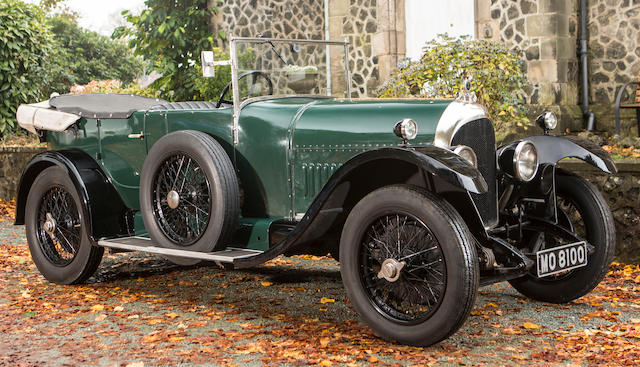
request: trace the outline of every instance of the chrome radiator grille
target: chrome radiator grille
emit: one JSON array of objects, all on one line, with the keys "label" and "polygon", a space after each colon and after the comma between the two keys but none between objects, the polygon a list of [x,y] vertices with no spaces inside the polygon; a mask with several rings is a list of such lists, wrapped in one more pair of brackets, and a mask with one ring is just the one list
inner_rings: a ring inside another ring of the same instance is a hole
[{"label": "chrome radiator grille", "polygon": [[459,128],[452,139],[451,146],[464,145],[471,147],[476,153],[478,161],[478,168],[488,184],[488,192],[483,194],[471,194],[474,201],[485,226],[487,227],[494,226],[498,221],[497,196],[496,165],[496,150],[495,135],[493,125],[489,119],[480,119],[468,123]]}]

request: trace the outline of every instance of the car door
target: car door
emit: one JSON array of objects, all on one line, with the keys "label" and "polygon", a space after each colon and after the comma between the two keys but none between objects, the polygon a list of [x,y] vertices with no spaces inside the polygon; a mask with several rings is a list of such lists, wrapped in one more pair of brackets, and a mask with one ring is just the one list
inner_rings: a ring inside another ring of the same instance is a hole
[{"label": "car door", "polygon": [[145,117],[144,112],[135,112],[129,119],[103,119],[99,121],[99,139],[100,162],[127,206],[134,209],[139,209],[139,199],[138,195],[140,174],[147,151],[146,143],[144,139]]}]

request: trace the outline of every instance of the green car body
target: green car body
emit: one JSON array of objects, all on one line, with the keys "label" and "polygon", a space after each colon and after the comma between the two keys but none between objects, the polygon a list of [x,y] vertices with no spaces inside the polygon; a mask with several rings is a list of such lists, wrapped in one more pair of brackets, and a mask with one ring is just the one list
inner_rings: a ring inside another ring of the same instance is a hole
[{"label": "green car body", "polygon": [[[398,146],[400,140],[393,132],[394,125],[403,118],[410,118],[418,122],[419,134],[410,144],[417,147],[433,145],[436,126],[443,112],[452,100],[351,100],[330,98],[284,97],[259,100],[243,106],[239,120],[239,144],[234,147],[232,133],[232,108],[224,108],[209,110],[156,110],[135,112],[127,119],[101,119],[83,118],[79,121],[77,132],[48,132],[47,139],[50,150],[75,148],[83,150],[100,164],[128,208],[140,211],[139,192],[140,173],[148,151],[158,139],[169,133],[182,130],[197,130],[211,135],[225,148],[235,165],[246,196],[242,212],[243,222],[252,224],[265,221],[286,220],[293,221],[298,214],[305,213],[325,184],[341,165],[360,153],[377,148]],[[264,240],[256,243],[236,243],[233,245],[264,250]],[[142,235],[146,234],[142,220],[136,220],[135,233]],[[130,134],[143,134],[141,138],[130,138]]]}]

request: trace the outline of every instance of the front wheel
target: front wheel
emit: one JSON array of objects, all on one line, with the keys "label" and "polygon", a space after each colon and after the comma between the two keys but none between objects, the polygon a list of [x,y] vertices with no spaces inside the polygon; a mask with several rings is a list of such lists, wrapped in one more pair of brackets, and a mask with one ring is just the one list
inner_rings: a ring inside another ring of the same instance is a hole
[{"label": "front wheel", "polygon": [[[581,177],[558,172],[556,176],[556,191],[560,221],[567,229],[571,230],[595,247],[595,252],[589,256],[587,266],[579,268],[554,276],[539,278],[532,273],[521,278],[510,280],[511,285],[522,294],[530,298],[540,301],[554,303],[567,303],[588,293],[597,286],[606,274],[613,259],[615,248],[615,228],[612,214],[605,200],[599,192],[596,187]],[[543,244],[544,248],[550,248],[557,245],[552,237],[548,236]]]},{"label": "front wheel", "polygon": [[340,245],[341,273],[346,290],[351,302],[362,318],[379,336],[406,344],[422,346],[432,345],[450,336],[464,323],[474,304],[477,291],[479,274],[477,258],[472,238],[466,225],[460,216],[450,204],[432,194],[421,189],[407,186],[391,186],[374,191],[361,200],[350,213],[343,230]]}]

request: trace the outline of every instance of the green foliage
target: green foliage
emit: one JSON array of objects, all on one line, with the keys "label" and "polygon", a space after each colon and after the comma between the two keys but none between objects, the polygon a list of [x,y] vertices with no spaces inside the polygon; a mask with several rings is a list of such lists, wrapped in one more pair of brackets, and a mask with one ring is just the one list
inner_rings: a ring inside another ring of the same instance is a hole
[{"label": "green foliage", "polygon": [[122,82],[118,80],[102,80],[98,81],[94,80],[85,85],[76,85],[70,89],[70,94],[80,94],[99,93],[103,94],[107,93],[114,94],[133,94],[153,98],[159,98],[160,92],[151,88],[142,88],[135,81],[128,86],[123,86]]},{"label": "green foliage", "polygon": [[135,49],[136,54],[141,55],[149,62],[150,69],[159,73],[163,76],[154,82],[153,86],[161,91],[164,98],[171,100],[195,100],[204,98],[196,86],[198,76],[196,72],[200,57],[200,51],[209,50],[216,44],[208,28],[209,19],[213,13],[217,12],[217,7],[207,7],[207,0],[145,0],[147,8],[139,15],[132,14],[127,11],[123,12],[132,27],[120,27],[114,31],[113,38],[130,38],[129,46]]},{"label": "green foliage", "polygon": [[[231,80],[231,73],[230,66],[226,65],[217,65],[215,68],[215,78],[205,78],[201,76],[202,72],[201,65],[197,64],[190,71],[195,74],[194,82],[195,81],[194,87],[199,93],[203,100],[212,101],[218,100],[223,89]],[[215,47],[213,48],[214,54],[214,59],[217,61],[229,60],[229,55],[225,53],[219,48]]]},{"label": "green foliage", "polygon": [[426,43],[421,61],[411,62],[383,85],[379,91],[379,96],[385,98],[412,97],[437,98],[453,98],[460,92],[464,78],[473,78],[471,85],[479,100],[487,109],[495,124],[498,136],[503,136],[515,128],[527,128],[529,124],[521,92],[527,82],[523,69],[523,59],[520,53],[507,49],[504,45],[493,42],[470,39],[466,37],[455,39],[441,34],[438,39]]},{"label": "green foliage", "polygon": [[72,86],[86,84],[93,80],[117,79],[128,85],[144,72],[142,60],[134,56],[132,51],[122,42],[79,27],[75,21],[69,19],[64,15],[52,15],[48,21],[52,30],[56,46],[51,54],[50,69],[51,80],[45,92],[46,96],[53,92],[67,93]]},{"label": "green foliage", "polygon": [[47,57],[50,51],[51,37],[45,19],[45,14],[36,6],[27,4],[18,0],[3,0],[0,4],[0,136],[10,132],[15,132],[19,130],[15,119],[16,108],[22,103],[32,102],[42,97],[40,88],[46,81]]},{"label": "green foliage", "polygon": [[[219,65],[215,66],[215,78],[206,78],[202,77],[202,70],[200,64],[196,64],[190,71],[193,75],[195,89],[196,89],[203,100],[212,101],[217,101],[222,91],[231,81],[231,69],[229,65]],[[255,55],[252,48],[248,48],[243,52],[238,55],[238,63],[241,65],[253,65],[255,61]],[[215,46],[213,49],[215,61],[221,61],[228,60],[231,58],[221,49]],[[240,97],[248,95],[247,84],[241,80],[240,87]],[[231,99],[231,93],[226,97]]]}]

